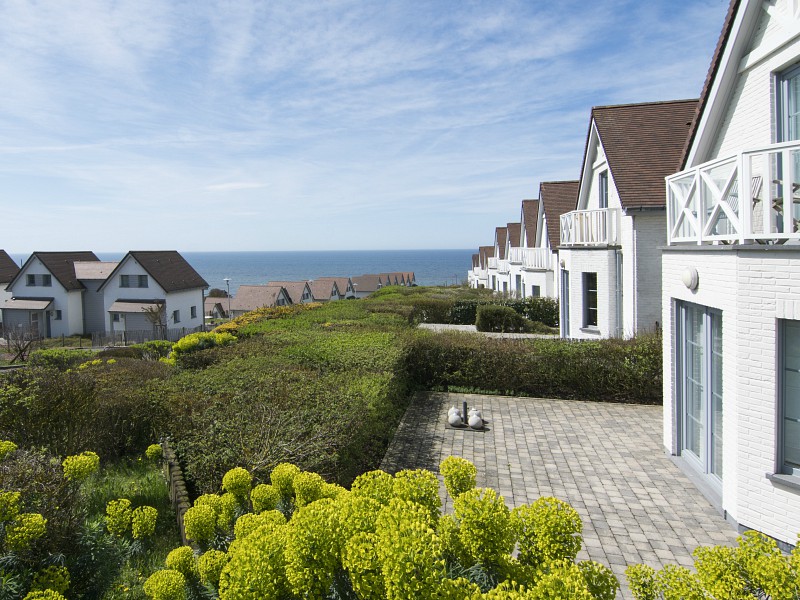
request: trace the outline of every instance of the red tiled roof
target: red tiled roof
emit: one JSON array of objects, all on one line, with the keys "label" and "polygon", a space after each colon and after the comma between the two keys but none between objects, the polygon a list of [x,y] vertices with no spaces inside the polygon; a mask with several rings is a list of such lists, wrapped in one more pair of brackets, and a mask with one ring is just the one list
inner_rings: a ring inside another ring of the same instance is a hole
[{"label": "red tiled roof", "polygon": [[[698,102],[697,100],[680,100],[674,101],[593,107],[592,120],[596,126],[623,209],[644,208],[664,208],[666,200],[664,177],[679,170],[684,147]],[[584,153],[584,166],[588,156]],[[589,137],[587,135],[587,153]]]},{"label": "red tiled roof", "polygon": [[506,227],[497,227],[495,236],[496,246],[498,250],[498,259],[503,260],[505,259],[505,248],[507,236],[508,231]]},{"label": "red tiled roof", "polygon": [[509,247],[520,247],[520,241],[521,223],[507,223],[507,234],[509,243]]},{"label": "red tiled roof", "polygon": [[[527,243],[527,247],[534,247],[536,238],[538,223],[539,199],[522,200],[522,222]],[[520,236],[520,243],[522,243],[522,230]]]},{"label": "red tiled roof", "polygon": [[731,0],[728,9],[718,41],[714,51],[709,69],[701,91],[700,98],[696,106],[691,126],[682,150],[680,164],[676,171],[686,168],[686,161],[691,147],[697,134],[697,130],[701,116],[708,102],[712,85],[720,66],[725,47],[730,36],[735,16],[740,4],[740,0]]},{"label": "red tiled roof", "polygon": [[0,249],[0,284],[6,284],[13,280],[19,271],[20,270],[16,263],[8,254],[5,250]]},{"label": "red tiled roof", "polygon": [[544,182],[540,183],[539,198],[542,204],[546,222],[548,240],[552,251],[556,250],[560,243],[560,215],[576,209],[579,186],[579,181],[561,181],[559,182]]}]

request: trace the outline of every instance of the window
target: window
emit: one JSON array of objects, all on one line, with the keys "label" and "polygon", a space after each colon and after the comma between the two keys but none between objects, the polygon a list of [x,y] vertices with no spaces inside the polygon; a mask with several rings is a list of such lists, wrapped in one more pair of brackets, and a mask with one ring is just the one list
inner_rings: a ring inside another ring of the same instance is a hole
[{"label": "window", "polygon": [[36,279],[35,275],[29,273],[26,277],[26,285],[30,287],[32,287],[36,286]]},{"label": "window", "polygon": [[120,322],[121,319],[119,318],[121,317],[120,313],[112,313],[112,321],[116,323]]},{"label": "window", "polygon": [[120,287],[123,288],[137,287],[138,288],[148,288],[148,275],[137,275],[133,276],[125,274],[121,274],[120,277]]},{"label": "window", "polygon": [[197,316],[197,310],[196,306],[191,306],[190,311],[190,318],[195,319]]},{"label": "window", "polygon": [[62,320],[62,311],[60,310],[55,310],[54,313],[54,320]]},{"label": "window", "polygon": [[536,285],[532,285],[531,288],[531,296],[534,297],[540,297],[541,293],[540,286]]},{"label": "window", "polygon": [[502,290],[505,295],[508,291],[508,284],[507,282],[503,282],[502,285]]},{"label": "window", "polygon": [[177,324],[178,323],[180,322],[180,311],[178,310],[174,310],[172,314],[173,322]]},{"label": "window", "polygon": [[597,327],[598,323],[597,282],[597,273],[583,273],[583,305],[584,327]]},{"label": "window", "polygon": [[120,282],[119,287],[122,288],[129,288],[130,286],[130,276],[128,275],[122,274],[124,275],[120,275]]},{"label": "window", "polygon": [[800,321],[782,321],[782,341],[780,351],[780,399],[779,462],[784,473],[800,476]]},{"label": "window", "polygon": [[50,274],[44,274],[40,277],[42,277],[42,286],[47,287],[51,287],[52,285],[52,278]]},{"label": "window", "polygon": [[141,288],[147,288],[148,286],[148,276],[146,275],[138,275],[138,287]]},{"label": "window", "polygon": [[607,170],[600,173],[598,178],[599,186],[599,208],[603,209],[608,207],[608,172]]},{"label": "window", "polygon": [[779,121],[777,131],[778,142],[800,140],[800,64],[779,75],[777,82],[778,112]]}]

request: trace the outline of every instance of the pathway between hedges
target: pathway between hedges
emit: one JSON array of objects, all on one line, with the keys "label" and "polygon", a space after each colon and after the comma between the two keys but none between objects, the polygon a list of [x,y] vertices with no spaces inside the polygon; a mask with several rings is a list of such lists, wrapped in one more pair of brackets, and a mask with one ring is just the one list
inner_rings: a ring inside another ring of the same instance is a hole
[{"label": "pathway between hedges", "polygon": [[[646,563],[658,569],[667,564],[692,565],[691,553],[698,545],[733,544],[737,534],[664,453],[662,446],[662,407],[656,406],[441,393],[419,394],[407,411],[380,467],[391,473],[408,468],[423,468],[438,472],[439,461],[451,454],[469,459],[478,467],[478,485],[493,488],[503,495],[510,506],[526,505],[541,496],[555,496],[568,502],[579,512],[584,524],[584,545],[577,559],[593,559],[612,568],[623,587],[618,597],[631,598],[623,572],[628,563]],[[488,423],[485,433],[449,428],[446,424],[447,409],[454,404],[460,407],[463,400],[481,409]],[[452,503],[440,484],[440,496],[446,499],[444,512],[452,512]]]}]

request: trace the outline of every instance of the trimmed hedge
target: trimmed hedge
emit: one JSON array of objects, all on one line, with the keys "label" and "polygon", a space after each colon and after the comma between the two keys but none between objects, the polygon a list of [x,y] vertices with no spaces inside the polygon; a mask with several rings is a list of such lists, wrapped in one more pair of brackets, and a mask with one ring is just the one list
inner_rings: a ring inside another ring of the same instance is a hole
[{"label": "trimmed hedge", "polygon": [[407,357],[406,368],[411,380],[422,388],[444,390],[452,389],[496,392],[511,395],[557,398],[573,398],[648,404],[660,404],[662,400],[662,344],[660,334],[649,334],[628,340],[612,339],[597,341],[569,341],[558,339],[537,339],[511,340],[457,333],[421,334],[417,336]]},{"label": "trimmed hedge", "polygon": [[523,333],[532,329],[530,322],[510,307],[497,305],[484,305],[478,307],[475,324],[478,331],[483,332],[514,332]]}]

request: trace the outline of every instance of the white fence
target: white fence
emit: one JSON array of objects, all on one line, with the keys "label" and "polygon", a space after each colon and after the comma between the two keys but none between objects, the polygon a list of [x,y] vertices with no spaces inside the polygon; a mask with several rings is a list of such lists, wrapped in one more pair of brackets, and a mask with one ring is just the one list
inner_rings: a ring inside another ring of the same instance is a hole
[{"label": "white fence", "polygon": [[620,241],[620,221],[618,209],[606,208],[605,209],[577,210],[561,215],[560,220],[560,245],[565,246],[599,246],[618,245]]}]

